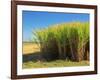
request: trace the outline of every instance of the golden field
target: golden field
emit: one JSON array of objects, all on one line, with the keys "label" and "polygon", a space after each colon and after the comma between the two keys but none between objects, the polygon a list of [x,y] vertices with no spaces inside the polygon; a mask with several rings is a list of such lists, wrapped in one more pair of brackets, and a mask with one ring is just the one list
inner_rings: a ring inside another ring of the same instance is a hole
[{"label": "golden field", "polygon": [[40,52],[40,50],[39,45],[38,45],[35,43],[27,42],[23,42],[23,54],[31,54],[35,52]]}]

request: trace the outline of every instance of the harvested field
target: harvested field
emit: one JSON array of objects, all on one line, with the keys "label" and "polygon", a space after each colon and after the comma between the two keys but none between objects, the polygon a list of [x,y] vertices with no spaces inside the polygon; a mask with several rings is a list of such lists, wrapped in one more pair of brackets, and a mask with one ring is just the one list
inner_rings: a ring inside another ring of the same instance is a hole
[{"label": "harvested field", "polygon": [[27,42],[23,42],[23,54],[32,54],[36,52],[40,52],[40,48],[39,47],[36,43],[29,42],[25,43]]}]

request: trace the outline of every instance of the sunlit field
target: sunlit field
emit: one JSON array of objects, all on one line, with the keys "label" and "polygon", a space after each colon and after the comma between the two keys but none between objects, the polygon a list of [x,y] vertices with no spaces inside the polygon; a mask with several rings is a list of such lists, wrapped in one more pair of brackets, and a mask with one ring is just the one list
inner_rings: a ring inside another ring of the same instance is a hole
[{"label": "sunlit field", "polygon": [[35,52],[39,52],[40,50],[39,45],[35,44],[37,43],[27,42],[23,42],[23,54],[33,54]]}]

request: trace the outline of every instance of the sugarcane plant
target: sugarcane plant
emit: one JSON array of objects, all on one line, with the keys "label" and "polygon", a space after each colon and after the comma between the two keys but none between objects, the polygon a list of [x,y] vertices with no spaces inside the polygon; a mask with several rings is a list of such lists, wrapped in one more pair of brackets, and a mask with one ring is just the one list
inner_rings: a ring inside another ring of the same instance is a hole
[{"label": "sugarcane plant", "polygon": [[[36,40],[40,46],[40,49],[42,53],[47,53],[50,45],[51,45],[52,48],[56,48],[54,49],[57,50],[59,58],[59,59],[63,59],[63,60],[67,58],[68,58],[75,61],[80,61],[84,59],[84,55],[86,54],[86,49],[87,51],[88,49],[88,53],[89,55],[89,48],[87,49],[86,48],[89,42],[89,23],[87,22],[72,22],[68,23],[65,23],[53,25],[43,29],[34,30],[33,33],[34,37],[35,36],[34,40]],[[56,47],[52,46],[53,43],[54,45],[54,43],[58,46]],[[51,52],[49,53],[53,53],[52,50],[50,50]],[[70,54],[70,56],[67,55]]]}]

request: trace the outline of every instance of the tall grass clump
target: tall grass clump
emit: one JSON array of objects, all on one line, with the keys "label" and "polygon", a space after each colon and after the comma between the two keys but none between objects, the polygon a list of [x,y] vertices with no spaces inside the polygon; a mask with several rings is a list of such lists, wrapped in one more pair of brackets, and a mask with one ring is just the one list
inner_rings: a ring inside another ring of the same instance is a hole
[{"label": "tall grass clump", "polygon": [[50,26],[47,28],[39,30],[33,31],[34,34],[36,38],[36,43],[37,41],[40,45],[40,48],[42,53],[47,53],[51,54],[53,53],[57,53],[59,59],[64,59],[68,58],[68,59],[76,61],[80,61],[86,59],[88,59],[87,55],[89,55],[89,27],[89,23],[87,22],[69,22],[71,23],[66,23],[58,24]]}]

